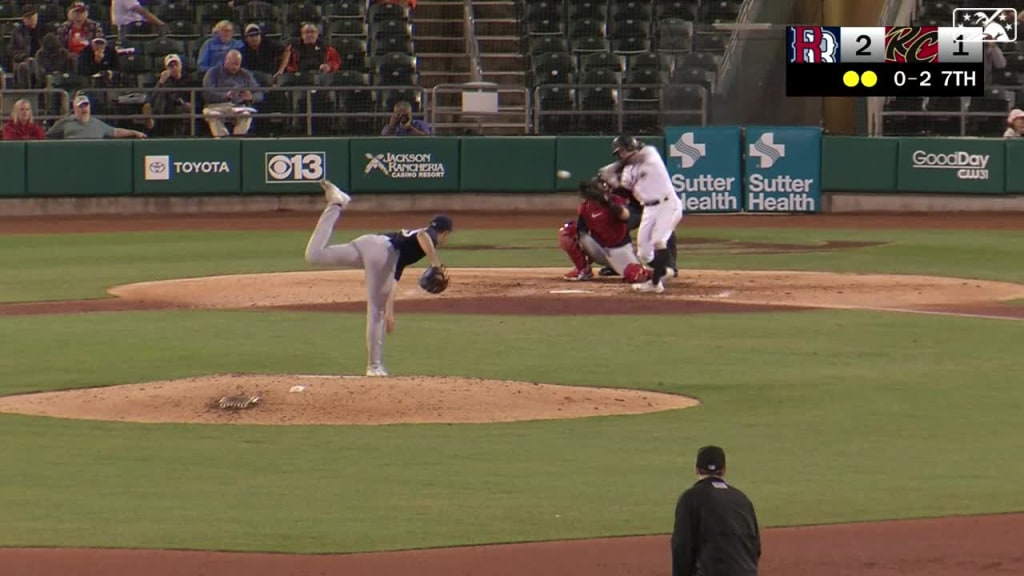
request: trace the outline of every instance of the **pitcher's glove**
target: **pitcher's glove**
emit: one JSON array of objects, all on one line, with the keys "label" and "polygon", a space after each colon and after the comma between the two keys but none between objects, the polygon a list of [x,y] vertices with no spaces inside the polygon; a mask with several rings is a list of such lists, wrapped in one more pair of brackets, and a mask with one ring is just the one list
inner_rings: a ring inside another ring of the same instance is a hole
[{"label": "pitcher's glove", "polygon": [[419,286],[425,291],[432,294],[439,294],[443,292],[448,288],[449,280],[446,267],[443,265],[439,267],[432,266],[425,270],[419,280]]}]

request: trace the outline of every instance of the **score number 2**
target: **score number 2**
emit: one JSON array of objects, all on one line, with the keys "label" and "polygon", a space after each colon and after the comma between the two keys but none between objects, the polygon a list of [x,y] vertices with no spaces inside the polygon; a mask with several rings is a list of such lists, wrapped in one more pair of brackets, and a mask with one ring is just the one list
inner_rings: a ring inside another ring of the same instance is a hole
[{"label": "score number 2", "polygon": [[863,46],[857,49],[855,53],[856,56],[871,56],[869,49],[871,42],[871,38],[867,35],[859,35],[856,39],[857,43],[863,42]]}]

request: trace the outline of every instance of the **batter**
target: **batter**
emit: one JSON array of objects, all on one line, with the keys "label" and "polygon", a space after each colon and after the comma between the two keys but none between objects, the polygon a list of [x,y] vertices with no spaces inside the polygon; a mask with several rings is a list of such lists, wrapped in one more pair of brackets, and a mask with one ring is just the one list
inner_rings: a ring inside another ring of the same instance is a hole
[{"label": "batter", "polygon": [[427,227],[381,234],[365,234],[346,244],[329,244],[336,223],[352,198],[327,179],[320,183],[328,202],[307,245],[305,256],[307,262],[314,265],[364,269],[367,290],[367,321],[366,334],[368,357],[366,376],[379,377],[388,375],[382,361],[384,332],[391,334],[394,329],[394,305],[397,283],[401,278],[405,268],[427,257],[434,267],[443,267],[435,249],[444,246],[453,227],[452,220],[444,214],[435,216]]}]

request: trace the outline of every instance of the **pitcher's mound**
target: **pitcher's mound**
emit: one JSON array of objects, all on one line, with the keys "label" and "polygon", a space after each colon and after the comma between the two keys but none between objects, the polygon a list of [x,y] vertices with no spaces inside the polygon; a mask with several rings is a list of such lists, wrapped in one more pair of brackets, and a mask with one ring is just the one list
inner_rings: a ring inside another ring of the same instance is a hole
[{"label": "pitcher's mound", "polygon": [[[408,423],[477,423],[561,419],[648,413],[697,406],[695,399],[677,395],[628,389],[582,387],[467,378],[418,376],[380,378],[323,376],[225,374],[147,383],[0,397],[0,412],[78,419],[153,423],[184,423],[290,425],[326,424],[335,425],[370,425]],[[231,404],[222,398],[259,398],[243,407],[223,408]]]}]

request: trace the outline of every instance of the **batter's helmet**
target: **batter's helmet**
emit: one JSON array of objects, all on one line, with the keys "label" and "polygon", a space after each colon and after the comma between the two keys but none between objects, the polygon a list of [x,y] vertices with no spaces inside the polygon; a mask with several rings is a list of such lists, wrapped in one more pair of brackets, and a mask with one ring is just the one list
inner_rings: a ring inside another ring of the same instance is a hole
[{"label": "batter's helmet", "polygon": [[618,156],[619,151],[636,151],[641,149],[644,145],[643,143],[633,136],[624,134],[616,137],[612,143],[612,156]]}]

